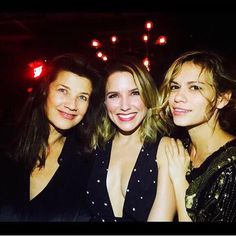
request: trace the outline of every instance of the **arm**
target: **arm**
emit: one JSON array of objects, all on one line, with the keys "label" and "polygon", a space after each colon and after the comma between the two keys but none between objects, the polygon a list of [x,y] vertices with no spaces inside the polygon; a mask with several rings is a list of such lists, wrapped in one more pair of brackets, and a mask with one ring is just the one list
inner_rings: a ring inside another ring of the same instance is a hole
[{"label": "arm", "polygon": [[188,169],[190,158],[188,153],[184,148],[181,141],[179,140],[176,141],[172,138],[169,143],[165,146],[165,152],[167,157],[168,163],[169,174],[174,188],[177,207],[177,209],[178,217],[179,221],[191,221],[191,218],[188,216],[185,205],[185,194],[187,189],[189,185],[186,179],[186,173]]},{"label": "arm", "polygon": [[200,221],[203,222],[236,222],[236,163],[231,160],[231,163],[221,169],[214,171],[210,181],[208,179],[205,186],[198,194],[201,198],[206,200],[201,204],[201,206],[196,213],[194,221],[198,222]]},{"label": "arm", "polygon": [[168,137],[163,137],[165,138],[162,138],[158,147],[157,156],[156,155],[158,167],[157,191],[155,199],[151,210],[149,214],[148,221],[173,221],[174,216],[176,211],[176,207],[174,191],[168,172],[168,163],[165,154],[165,147],[166,143],[170,140]]}]

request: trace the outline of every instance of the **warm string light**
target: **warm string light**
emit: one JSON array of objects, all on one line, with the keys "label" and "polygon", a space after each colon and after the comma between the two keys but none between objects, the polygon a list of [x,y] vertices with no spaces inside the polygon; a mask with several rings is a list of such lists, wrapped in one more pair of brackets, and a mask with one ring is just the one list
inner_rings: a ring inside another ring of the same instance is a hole
[{"label": "warm string light", "polygon": [[113,35],[113,37],[112,35],[110,39],[112,43],[113,44],[115,45],[118,41],[118,37],[116,35]]},{"label": "warm string light", "polygon": [[153,27],[153,22],[151,21],[146,21],[145,25],[145,29],[149,32]]},{"label": "warm string light", "polygon": [[[103,46],[101,42],[97,39],[93,39],[91,42],[91,46],[96,49],[96,54],[97,58],[98,58],[105,62],[109,60],[111,57],[115,56],[116,48],[117,43],[118,45],[119,39],[117,35],[111,35],[110,38],[111,47],[112,51],[111,55],[108,56],[103,49]],[[154,28],[154,24],[152,21],[148,20],[147,20],[144,25],[145,32],[144,33],[142,36],[142,40],[145,44],[145,56],[142,62],[146,67],[148,71],[150,71],[151,63],[151,61],[149,57],[149,49],[151,37],[150,33],[153,29]],[[167,37],[163,35],[161,35],[154,41],[154,45],[158,45],[162,46],[166,44],[167,42]]]},{"label": "warm string light", "polygon": [[95,39],[94,38],[91,42],[91,46],[97,49],[101,47],[102,46],[99,40]]},{"label": "warm string light", "polygon": [[153,26],[153,22],[151,21],[146,21],[144,27],[146,31],[146,32],[143,36],[143,40],[145,43],[145,50],[146,48],[145,53],[146,51],[145,56],[144,60],[143,58],[143,63],[146,67],[149,72],[150,70],[150,66],[149,51],[149,42],[150,36],[149,32],[152,30]]},{"label": "warm string light", "polygon": [[[110,36],[110,38],[109,42],[111,43],[112,51],[113,55],[107,55],[107,54],[104,49],[103,45],[99,40],[95,38],[91,40],[90,46],[96,50],[96,57],[105,62],[106,62],[112,57],[115,55],[116,47],[120,40],[118,36],[114,34],[114,35]],[[47,72],[46,60],[44,59],[37,59],[27,64],[28,68],[26,76],[30,79],[35,81],[41,79]],[[150,71],[151,63],[151,61],[149,57],[149,46],[151,37],[149,32],[153,29],[154,25],[152,21],[146,21],[145,26],[145,31],[143,35],[142,36],[142,40],[145,44],[146,49],[145,54],[145,56],[142,62],[146,67],[148,71]],[[158,45],[162,46],[166,44],[167,42],[167,37],[163,35],[161,35],[154,41],[154,45]],[[33,87],[28,87],[26,90],[27,93],[32,93],[33,91]],[[129,47],[128,51],[132,50],[129,42]]]},{"label": "warm string light", "polygon": [[150,71],[150,61],[148,57],[147,57],[145,59],[144,57],[143,63],[145,67],[146,65],[147,70]]},{"label": "warm string light", "polygon": [[155,45],[165,45],[167,42],[167,37],[165,36],[159,36],[157,40],[155,41]]}]

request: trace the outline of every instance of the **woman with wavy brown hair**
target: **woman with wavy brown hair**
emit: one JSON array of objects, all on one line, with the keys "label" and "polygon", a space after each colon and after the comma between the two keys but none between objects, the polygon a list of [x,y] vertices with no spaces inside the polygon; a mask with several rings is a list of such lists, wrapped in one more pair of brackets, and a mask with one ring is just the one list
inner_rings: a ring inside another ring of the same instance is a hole
[{"label": "woman with wavy brown hair", "polygon": [[169,138],[169,143],[166,147],[165,154],[168,160],[169,168],[169,174],[174,187],[179,221],[212,222],[236,222],[236,143],[235,134],[232,128],[234,124],[234,119],[236,111],[236,79],[233,73],[233,67],[229,67],[232,62],[227,62],[224,58],[213,52],[207,51],[191,51],[183,54],[174,61],[166,73],[161,89],[162,103],[161,116],[166,124],[169,124],[170,133],[176,127],[184,128],[188,133],[189,143],[182,143],[179,139]]}]

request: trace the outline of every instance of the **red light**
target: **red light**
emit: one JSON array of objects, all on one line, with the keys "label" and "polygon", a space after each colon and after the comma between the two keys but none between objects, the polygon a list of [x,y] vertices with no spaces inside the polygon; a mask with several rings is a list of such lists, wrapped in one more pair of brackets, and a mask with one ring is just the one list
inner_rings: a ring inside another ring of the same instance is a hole
[{"label": "red light", "polygon": [[113,35],[113,37],[112,35],[110,39],[113,44],[117,43],[118,39],[117,36]]},{"label": "red light", "polygon": [[96,53],[97,57],[101,58],[103,55],[104,54],[100,51],[99,51]]},{"label": "red light", "polygon": [[45,74],[46,68],[45,64],[43,60],[36,60],[32,62],[31,61],[28,65],[29,69],[29,77],[32,79],[39,79]]},{"label": "red light", "polygon": [[149,39],[148,35],[146,34],[145,34],[142,36],[142,40],[146,43]]},{"label": "red light", "polygon": [[156,46],[157,44],[160,45],[165,45],[167,42],[167,37],[165,36],[159,36],[157,40],[155,42]]},{"label": "red light", "polygon": [[32,87],[28,87],[30,88],[27,88],[27,93],[32,93],[33,92],[33,88]]},{"label": "red light", "polygon": [[152,21],[148,21],[145,23],[145,27],[147,31],[150,31],[153,27],[153,22]]},{"label": "red light", "polygon": [[108,59],[109,58],[105,55],[103,55],[102,58],[103,61],[107,61]]},{"label": "red light", "polygon": [[91,42],[91,46],[95,48],[100,48],[101,47],[101,43],[96,39],[93,39]]},{"label": "red light", "polygon": [[146,57],[145,59],[144,57],[143,63],[145,67],[146,67],[149,72],[150,70],[150,61],[148,57]]}]

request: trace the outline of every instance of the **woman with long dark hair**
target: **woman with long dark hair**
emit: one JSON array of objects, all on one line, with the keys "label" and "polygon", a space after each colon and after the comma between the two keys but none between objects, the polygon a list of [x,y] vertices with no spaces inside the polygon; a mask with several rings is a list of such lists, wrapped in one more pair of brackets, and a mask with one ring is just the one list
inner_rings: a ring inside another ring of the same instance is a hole
[{"label": "woman with long dark hair", "polygon": [[85,196],[83,195],[90,168],[90,160],[85,156],[89,151],[90,135],[94,127],[96,116],[96,108],[99,101],[99,86],[101,78],[99,73],[86,57],[74,54],[65,54],[56,57],[49,63],[47,75],[41,80],[27,101],[21,115],[19,126],[12,156],[21,170],[15,187],[17,192],[15,195],[14,209],[16,220],[23,221],[85,221],[89,220],[89,215],[86,209]]}]

